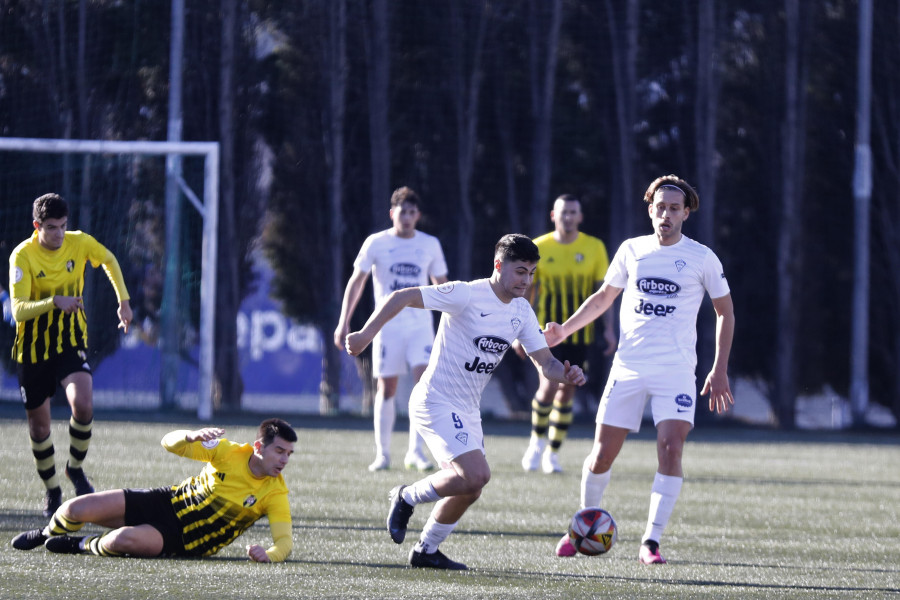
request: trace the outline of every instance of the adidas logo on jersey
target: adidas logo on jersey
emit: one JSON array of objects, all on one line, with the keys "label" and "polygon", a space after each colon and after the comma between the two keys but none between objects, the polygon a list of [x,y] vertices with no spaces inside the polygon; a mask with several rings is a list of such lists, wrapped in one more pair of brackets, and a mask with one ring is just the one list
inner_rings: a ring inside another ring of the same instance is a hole
[{"label": "adidas logo on jersey", "polygon": [[45,273],[41,270],[36,276],[36,278],[42,278],[46,277]]}]

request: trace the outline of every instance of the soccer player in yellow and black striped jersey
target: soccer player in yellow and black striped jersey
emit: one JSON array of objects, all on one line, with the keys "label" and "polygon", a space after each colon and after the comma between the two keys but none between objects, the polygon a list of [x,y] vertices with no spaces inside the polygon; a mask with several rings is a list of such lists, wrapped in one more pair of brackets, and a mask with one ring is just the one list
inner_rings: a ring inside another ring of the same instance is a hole
[{"label": "soccer player in yellow and black striped jersey", "polygon": [[[286,559],[293,547],[291,519],[288,492],[282,473],[294,451],[297,434],[287,422],[273,417],[262,422],[253,444],[238,444],[223,438],[224,429],[206,428],[194,431],[176,430],[165,435],[161,443],[167,450],[178,455],[207,463],[201,473],[176,485],[152,489],[119,489],[93,493],[66,501],[55,513],[46,528],[27,531],[14,538],[12,545],[19,550],[29,550],[43,544],[54,553],[90,553],[102,556],[156,557],[161,556],[211,556],[231,543],[263,516],[267,516],[273,541],[268,549],[256,543],[247,547],[247,555],[253,562],[279,562]],[[114,528],[99,535],[75,536],[86,522]]]},{"label": "soccer player in yellow and black striped jersey", "polygon": [[90,443],[93,417],[91,368],[87,360],[87,326],[83,302],[84,272],[89,261],[94,267],[102,265],[112,284],[119,303],[117,311],[120,327],[127,333],[132,317],[128,294],[118,262],[111,252],[90,235],[79,231],[68,232],[68,204],[58,194],[44,194],[33,202],[34,234],[16,247],[10,257],[10,291],[13,316],[17,324],[12,356],[16,361],[21,395],[26,411],[32,450],[38,473],[46,488],[43,511],[48,518],[62,503],[62,493],[56,471],[51,433],[50,399],[59,387],[63,387],[72,412],[69,424],[70,445],[66,472],[78,496],[95,491],[81,468]]},{"label": "soccer player in yellow and black striped jersey", "polygon": [[[606,248],[602,240],[578,231],[583,218],[580,201],[575,195],[565,194],[555,200],[550,216],[555,230],[535,239],[541,255],[530,292],[531,301],[541,324],[566,319],[601,285],[609,264]],[[528,471],[538,470],[539,465],[547,474],[561,471],[558,454],[573,418],[575,386],[555,383],[541,376],[539,386],[532,401],[532,430],[529,445],[522,460],[522,467]],[[552,350],[557,359],[586,367],[588,346],[595,342],[595,329],[583,328],[577,337],[573,336]],[[603,319],[607,355],[612,355],[617,345],[611,316]]]}]

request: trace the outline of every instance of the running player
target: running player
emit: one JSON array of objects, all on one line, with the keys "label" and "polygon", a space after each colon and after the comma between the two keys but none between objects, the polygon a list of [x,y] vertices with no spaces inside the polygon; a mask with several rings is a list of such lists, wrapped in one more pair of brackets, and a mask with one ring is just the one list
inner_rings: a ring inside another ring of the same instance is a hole
[{"label": "running player", "polygon": [[[339,322],[334,333],[334,344],[343,351],[351,319],[371,271],[376,305],[393,291],[406,288],[447,282],[447,266],[438,238],[417,230],[416,226],[421,216],[419,197],[411,188],[401,187],[392,194],[390,214],[394,227],[369,236],[365,241],[354,263],[354,269],[345,290]],[[396,417],[395,398],[399,377],[410,367],[414,381],[418,382],[427,364],[434,338],[434,328],[430,314],[410,309],[402,312],[376,336],[373,345],[373,373],[377,380],[373,413],[376,450],[375,460],[367,467],[371,472],[390,468],[390,443]],[[424,452],[422,439],[410,424],[409,446],[404,459],[405,468],[426,471],[435,468]]]},{"label": "running player", "polygon": [[[288,422],[275,418],[262,421],[253,444],[238,444],[223,438],[224,429],[206,428],[194,431],[178,430],[168,433],[160,442],[167,450],[178,455],[207,463],[199,476],[188,478],[178,485],[151,489],[119,489],[93,493],[66,501],[55,513],[46,527],[25,532],[13,539],[12,544],[18,550],[29,550],[43,544],[51,552],[72,554],[87,553],[103,556],[155,557],[160,556],[211,556],[229,544],[263,516],[267,516],[274,544],[268,548],[255,544],[247,548],[248,559],[255,562],[281,562],[288,556],[293,546],[291,519],[288,492],[282,473],[293,453],[297,435]],[[112,528],[99,535],[75,536],[86,522]]]},{"label": "running player", "polygon": [[412,567],[464,570],[466,565],[450,560],[437,548],[449,535],[469,506],[477,500],[491,475],[485,455],[480,409],[481,395],[491,376],[513,340],[519,340],[537,367],[552,381],[583,386],[585,377],[580,367],[557,361],[547,346],[533,310],[523,296],[531,283],[540,255],[530,238],[520,234],[509,234],[500,239],[495,248],[493,271],[489,279],[412,288],[394,292],[374,312],[361,330],[346,337],[347,352],[355,356],[364,350],[383,326],[403,309],[409,307],[442,311],[437,337],[425,374],[410,395],[410,418],[440,465],[441,470],[408,486],[400,485],[391,490],[387,524],[392,540],[398,544],[404,541],[408,522],[415,504],[437,502],[408,558]]},{"label": "running player", "polygon": [[[579,231],[583,216],[580,200],[575,195],[565,194],[556,199],[550,214],[555,230],[533,240],[542,256],[536,272],[530,295],[539,323],[562,322],[592,293],[600,287],[609,264],[606,248],[602,240]],[[532,429],[529,444],[522,459],[522,467],[527,471],[534,471],[540,468],[548,474],[562,471],[558,453],[572,423],[575,386],[553,382],[539,374],[539,385],[532,401]],[[588,373],[587,360],[589,346],[595,342],[595,329],[592,323],[555,348],[553,352],[556,357],[580,365]],[[617,346],[610,313],[603,316],[606,355],[611,355]]]},{"label": "running player", "polygon": [[68,232],[68,204],[58,194],[44,194],[33,202],[33,235],[15,248],[10,257],[10,291],[13,317],[18,325],[12,354],[17,363],[19,385],[27,417],[32,452],[38,473],[46,489],[43,505],[43,516],[51,516],[62,502],[62,494],[55,466],[51,427],[50,399],[60,386],[64,390],[72,412],[69,422],[69,454],[65,471],[78,496],[95,491],[82,469],[91,439],[93,414],[92,395],[92,371],[87,359],[87,324],[83,301],[84,273],[88,261],[95,267],[103,266],[117,296],[119,326],[127,333],[132,317],[128,294],[119,265],[114,255],[93,237],[80,231]]},{"label": "running player", "polygon": [[[654,180],[644,195],[655,234],[625,240],[615,255],[602,286],[563,324],[550,323],[545,334],[551,347],[602,315],[622,293],[619,345],[597,415],[596,435],[592,450],[584,462],[581,486],[581,507],[599,506],[611,476],[611,468],[629,432],[639,430],[645,405],[649,399],[657,435],[658,469],[652,486],[649,515],[638,556],[642,564],[661,564],[666,562],[659,552],[659,542],[669,520],[683,484],[682,455],[687,435],[693,427],[696,404],[696,319],[704,294],[709,293],[716,316],[716,348],[714,361],[700,394],[709,394],[709,408],[721,413],[734,403],[727,374],[735,322],[732,299],[720,260],[709,248],[682,235],[682,226],[691,213],[698,211],[699,199],[691,185],[672,174]],[[575,550],[566,534],[555,549],[558,556],[574,556]]]}]

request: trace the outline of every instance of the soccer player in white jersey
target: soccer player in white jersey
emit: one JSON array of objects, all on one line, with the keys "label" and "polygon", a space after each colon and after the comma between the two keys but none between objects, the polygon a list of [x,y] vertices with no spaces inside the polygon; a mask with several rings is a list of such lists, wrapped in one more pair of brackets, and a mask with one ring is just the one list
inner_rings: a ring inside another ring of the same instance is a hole
[{"label": "soccer player in white jersey", "polygon": [[[376,305],[394,290],[426,285],[430,282],[438,284],[447,282],[447,267],[439,239],[417,230],[416,226],[421,215],[418,194],[408,187],[400,187],[391,196],[390,216],[393,223],[392,228],[373,234],[366,239],[354,263],[354,269],[345,290],[339,322],[334,333],[334,344],[343,351],[351,320],[370,273],[373,273],[373,285]],[[410,368],[414,381],[418,382],[427,364],[434,338],[431,314],[410,309],[402,312],[375,337],[373,348],[373,373],[377,380],[373,412],[376,452],[375,460],[367,467],[371,472],[390,468],[390,443],[396,417],[395,398],[399,377]],[[425,455],[422,439],[410,424],[409,446],[403,462],[406,468],[428,471],[435,467]]]},{"label": "soccer player in white jersey", "polygon": [[[582,469],[581,507],[599,506],[610,479],[612,465],[630,431],[638,431],[648,399],[657,431],[658,469],[652,486],[648,520],[638,555],[641,564],[661,564],[666,562],[659,552],[659,542],[683,486],[682,454],[687,435],[693,426],[696,403],[696,319],[704,293],[709,293],[716,316],[716,348],[714,361],[700,394],[709,394],[709,409],[722,413],[734,402],[726,372],[735,323],[732,300],[720,261],[709,248],[682,235],[682,224],[700,205],[695,189],[675,175],[657,178],[644,193],[655,234],[625,240],[615,255],[601,287],[562,325],[550,323],[545,334],[551,347],[602,315],[622,293],[619,344],[598,411],[595,441]],[[556,547],[557,556],[571,556],[576,553],[566,534]]]},{"label": "soccer player in white jersey", "polygon": [[408,558],[412,567],[464,570],[466,565],[450,560],[437,548],[450,534],[468,507],[478,499],[491,474],[485,455],[480,409],[481,395],[493,372],[514,340],[518,340],[546,378],[564,384],[584,385],[586,379],[580,367],[557,361],[548,348],[534,312],[524,295],[532,281],[540,255],[530,238],[520,234],[507,234],[496,244],[492,277],[469,282],[456,282],[395,291],[375,310],[361,331],[347,335],[346,344],[348,354],[359,355],[384,325],[406,307],[442,311],[441,320],[427,369],[410,396],[410,418],[441,466],[441,470],[408,486],[400,485],[391,490],[387,526],[393,542],[399,544],[404,541],[408,522],[416,504],[437,502]]}]

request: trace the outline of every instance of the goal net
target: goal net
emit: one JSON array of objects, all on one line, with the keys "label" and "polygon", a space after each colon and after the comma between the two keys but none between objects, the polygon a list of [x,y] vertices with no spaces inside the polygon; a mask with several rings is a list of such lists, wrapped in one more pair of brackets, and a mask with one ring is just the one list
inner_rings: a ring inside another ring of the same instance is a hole
[{"label": "goal net", "polygon": [[[18,243],[32,234],[31,204],[42,193],[58,192],[70,203],[69,229],[89,232],[114,253],[122,267],[135,318],[129,334],[123,336],[116,326],[116,298],[102,269],[86,268],[85,303],[89,327],[89,357],[94,373],[94,402],[99,407],[196,409],[201,420],[211,418],[212,394],[218,193],[218,144],[213,142],[157,142],[0,138],[0,245],[6,258]],[[5,321],[0,327],[5,370],[0,381],[0,399],[19,401],[18,385],[9,350],[14,330]],[[166,196],[166,180],[177,186],[177,193]]]}]

